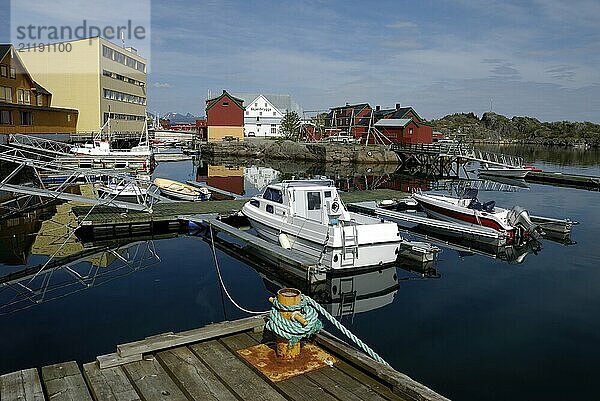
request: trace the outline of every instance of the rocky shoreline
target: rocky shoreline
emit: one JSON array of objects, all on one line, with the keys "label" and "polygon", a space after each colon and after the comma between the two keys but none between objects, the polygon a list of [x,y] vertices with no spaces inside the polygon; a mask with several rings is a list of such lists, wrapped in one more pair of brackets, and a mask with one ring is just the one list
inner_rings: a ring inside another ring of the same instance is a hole
[{"label": "rocky shoreline", "polygon": [[337,163],[370,164],[398,164],[400,160],[397,154],[382,145],[371,145],[367,146],[361,145],[330,143],[299,143],[291,141],[252,140],[240,142],[212,142],[201,145],[201,154],[213,157],[235,157],[260,160],[286,160]]},{"label": "rocky shoreline", "polygon": [[473,113],[458,113],[446,116],[440,119],[431,121],[434,131],[440,132],[446,136],[452,137],[457,135],[472,143],[499,144],[513,144],[576,147],[600,147],[600,125],[589,122],[572,122],[568,121],[542,122],[532,117],[516,116],[509,118],[493,112],[485,112],[480,118]]}]

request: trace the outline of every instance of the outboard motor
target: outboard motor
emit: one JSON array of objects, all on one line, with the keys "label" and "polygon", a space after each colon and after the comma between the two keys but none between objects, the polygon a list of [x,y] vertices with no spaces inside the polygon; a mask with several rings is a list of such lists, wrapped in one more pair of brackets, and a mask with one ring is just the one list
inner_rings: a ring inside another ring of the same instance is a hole
[{"label": "outboard motor", "polygon": [[529,214],[526,210],[519,206],[514,206],[509,212],[507,218],[508,223],[518,229],[519,239],[531,236],[537,239],[542,234],[540,229],[538,225],[534,224],[530,219]]}]

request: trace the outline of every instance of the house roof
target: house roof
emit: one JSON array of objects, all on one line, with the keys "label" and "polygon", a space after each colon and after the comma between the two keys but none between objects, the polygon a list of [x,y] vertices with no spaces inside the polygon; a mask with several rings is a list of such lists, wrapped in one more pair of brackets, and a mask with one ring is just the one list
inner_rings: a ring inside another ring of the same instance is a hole
[{"label": "house roof", "polygon": [[338,110],[346,109],[351,108],[355,110],[355,111],[359,111],[365,108],[365,107],[369,107],[371,106],[367,103],[360,103],[358,104],[353,105],[347,104],[347,105],[330,108],[331,111]]},{"label": "house roof", "polygon": [[0,60],[2,60],[10,50],[12,46],[13,45],[7,44],[0,44]]},{"label": "house roof", "polygon": [[33,81],[33,83],[35,87],[38,94],[41,94],[50,95],[52,94],[48,91],[38,83],[35,81]]},{"label": "house roof", "polygon": [[237,98],[230,94],[225,90],[224,89],[222,94],[216,97],[209,99],[206,100],[207,105],[206,109],[207,111],[215,105],[221,98],[226,97],[230,98],[231,100],[243,110],[245,109],[243,105],[244,100],[242,99]]},{"label": "house roof", "polygon": [[377,127],[404,127],[412,121],[412,118],[403,118],[401,119],[381,119],[374,124]]},{"label": "house roof", "polygon": [[248,104],[250,104],[260,96],[264,96],[271,105],[279,110],[283,115],[287,112],[295,111],[301,118],[303,115],[303,110],[301,106],[297,103],[291,95],[287,94],[279,94],[257,93],[235,93],[234,95],[242,99]]}]

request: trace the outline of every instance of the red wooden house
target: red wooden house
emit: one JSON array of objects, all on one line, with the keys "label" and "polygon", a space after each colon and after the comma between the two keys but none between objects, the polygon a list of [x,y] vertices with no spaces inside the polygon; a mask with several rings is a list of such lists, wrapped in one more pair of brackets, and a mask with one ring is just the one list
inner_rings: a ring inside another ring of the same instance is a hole
[{"label": "red wooden house", "polygon": [[375,121],[374,126],[378,131],[392,142],[402,144],[431,144],[433,136],[433,129],[425,120],[421,118],[415,110],[411,107],[401,107],[397,103],[395,108],[382,110],[377,105],[374,113]]},{"label": "red wooden house", "polygon": [[243,141],[244,137],[243,131],[244,129],[244,114],[245,108],[243,104],[243,100],[235,97],[224,90],[220,96],[206,100],[206,117],[208,141],[236,140]]},{"label": "red wooden house", "polygon": [[345,106],[331,108],[325,120],[325,135],[327,136],[343,134],[344,135],[350,135],[356,138],[361,138],[365,136],[369,127],[368,120],[371,116],[372,112],[371,106],[367,103],[363,103],[351,105],[347,103]]}]

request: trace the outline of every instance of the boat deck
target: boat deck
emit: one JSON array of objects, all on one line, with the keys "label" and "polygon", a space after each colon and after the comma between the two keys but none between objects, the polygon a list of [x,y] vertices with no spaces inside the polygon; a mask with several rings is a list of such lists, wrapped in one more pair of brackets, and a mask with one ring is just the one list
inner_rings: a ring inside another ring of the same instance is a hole
[{"label": "boat deck", "polygon": [[117,346],[117,353],[98,357],[96,361],[84,364],[82,371],[74,361],[46,366],[40,369],[30,368],[0,376],[0,398],[4,401],[64,401],[68,400],[87,401],[129,401],[248,400],[320,400],[324,401],[347,400],[446,400],[446,398],[391,368],[370,359],[332,336],[318,334],[315,343],[335,358],[337,362],[331,367],[327,366],[274,383],[245,361],[236,351],[262,343],[271,343],[267,332],[262,332],[264,317],[260,316],[215,324],[181,333],[166,333],[135,342]]}]

